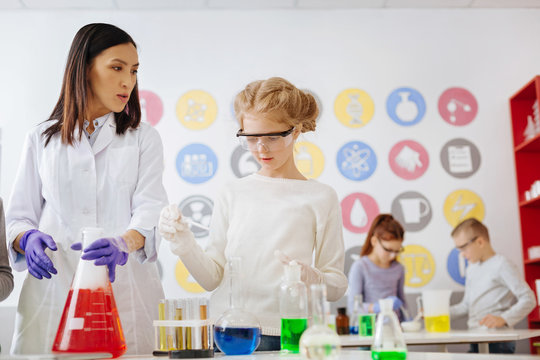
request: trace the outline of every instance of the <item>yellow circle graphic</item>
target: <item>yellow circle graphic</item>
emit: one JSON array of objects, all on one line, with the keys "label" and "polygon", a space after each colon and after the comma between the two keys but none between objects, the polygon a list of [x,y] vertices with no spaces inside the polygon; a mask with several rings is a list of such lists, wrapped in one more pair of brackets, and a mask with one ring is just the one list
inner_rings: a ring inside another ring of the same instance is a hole
[{"label": "yellow circle graphic", "polygon": [[360,89],[351,88],[343,91],[336,98],[334,105],[335,114],[338,120],[347,127],[356,128],[364,126],[372,119],[374,112],[374,102],[368,93]]},{"label": "yellow circle graphic", "polygon": [[425,247],[418,245],[408,245],[404,247],[404,251],[399,255],[397,259],[405,268],[405,285],[409,287],[420,287],[424,286],[431,281],[435,273],[436,268],[434,259],[432,255]]},{"label": "yellow circle graphic", "polygon": [[176,280],[181,287],[188,292],[193,293],[201,293],[206,291],[191,277],[189,272],[181,260],[178,260],[175,269],[175,276]]},{"label": "yellow circle graphic", "polygon": [[318,178],[321,174],[324,168],[324,156],[322,152],[319,147],[310,142],[304,141],[295,143],[295,153],[294,151],[295,162],[298,169],[306,178],[313,179]]},{"label": "yellow circle graphic", "polygon": [[191,130],[199,130],[208,128],[214,121],[217,115],[217,104],[214,98],[207,92],[200,90],[192,90],[181,96],[176,105],[176,115],[180,122],[187,128]]},{"label": "yellow circle graphic", "polygon": [[445,217],[448,223],[453,227],[457,225],[462,221],[469,218],[475,218],[480,221],[483,221],[485,214],[485,208],[482,200],[479,195],[469,190],[461,189],[453,192],[447,197],[444,203],[443,209]]}]

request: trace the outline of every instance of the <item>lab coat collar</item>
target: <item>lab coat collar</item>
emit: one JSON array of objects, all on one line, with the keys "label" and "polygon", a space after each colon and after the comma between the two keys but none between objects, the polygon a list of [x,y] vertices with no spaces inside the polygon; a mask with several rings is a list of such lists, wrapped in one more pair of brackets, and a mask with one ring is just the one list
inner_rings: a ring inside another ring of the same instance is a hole
[{"label": "lab coat collar", "polygon": [[95,142],[92,148],[94,155],[96,155],[110,144],[114,136],[116,126],[114,112],[110,112],[107,119],[99,133]]}]

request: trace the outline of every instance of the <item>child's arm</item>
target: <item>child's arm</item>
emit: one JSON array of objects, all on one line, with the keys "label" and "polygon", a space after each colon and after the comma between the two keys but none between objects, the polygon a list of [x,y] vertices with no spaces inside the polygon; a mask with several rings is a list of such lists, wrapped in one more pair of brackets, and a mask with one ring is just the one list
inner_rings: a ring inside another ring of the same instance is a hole
[{"label": "child's arm", "polygon": [[[357,260],[351,266],[348,276],[348,281],[349,285],[348,290],[348,297],[347,306],[348,310],[352,313],[354,306],[354,297],[359,294],[363,295],[363,281],[361,261]],[[363,297],[362,301],[364,302],[365,300]],[[360,309],[361,311],[364,309]]]},{"label": "child's arm", "polygon": [[451,317],[459,318],[468,315],[469,308],[468,303],[467,291],[465,289],[463,298],[461,302],[450,307],[450,313]]},{"label": "child's arm", "polygon": [[533,310],[536,305],[535,295],[528,285],[522,278],[516,267],[506,259],[505,259],[499,270],[500,278],[517,299],[517,303],[501,314],[500,317],[504,319],[507,325],[511,327],[528,315]]}]

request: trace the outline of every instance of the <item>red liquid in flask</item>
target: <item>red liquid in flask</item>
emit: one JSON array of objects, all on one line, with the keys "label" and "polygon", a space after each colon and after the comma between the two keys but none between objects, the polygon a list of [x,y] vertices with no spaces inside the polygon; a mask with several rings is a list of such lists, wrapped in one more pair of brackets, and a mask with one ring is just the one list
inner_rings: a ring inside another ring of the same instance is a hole
[{"label": "red liquid in flask", "polygon": [[110,353],[115,359],[125,353],[126,349],[125,341],[110,282],[106,288],[91,289],[71,289],[68,295],[61,320],[52,349],[53,352],[77,353]]}]

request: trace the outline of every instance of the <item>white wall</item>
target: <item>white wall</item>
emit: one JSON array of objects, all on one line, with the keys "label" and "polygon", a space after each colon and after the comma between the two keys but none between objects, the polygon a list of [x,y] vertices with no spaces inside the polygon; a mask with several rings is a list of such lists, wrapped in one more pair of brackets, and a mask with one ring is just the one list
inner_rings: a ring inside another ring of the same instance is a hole
[{"label": "white wall", "polygon": [[[508,98],[540,70],[540,10],[410,10],[264,11],[130,11],[98,12],[0,11],[0,124],[2,135],[0,194],[8,200],[25,134],[35,124],[47,118],[57,99],[68,49],[75,32],[88,22],[110,22],[128,31],[139,45],[140,57],[139,88],[158,94],[164,105],[164,114],[157,126],[165,145],[165,184],[171,202],[180,202],[189,195],[202,194],[211,198],[225,181],[234,177],[230,164],[231,153],[236,145],[234,135],[237,128],[230,111],[230,104],[235,93],[251,80],[283,75],[297,86],[315,91],[322,103],[322,113],[317,132],[303,138],[316,144],[324,153],[324,170],[318,179],[335,187],[341,200],[353,192],[367,193],[375,199],[381,212],[390,212],[393,198],[405,191],[419,191],[430,200],[432,211],[432,221],[421,231],[407,233],[405,244],[420,244],[432,254],[436,266],[424,287],[462,289],[461,285],[452,280],[446,269],[447,257],[453,246],[449,234],[452,227],[446,220],[443,209],[444,200],[453,190],[470,189],[480,196],[485,207],[484,221],[490,229],[496,249],[522,268]],[[175,157],[182,147],[193,142],[201,142],[211,147],[218,156],[219,167],[215,177],[200,185],[190,184],[180,178],[175,169]],[[217,101],[218,117],[206,130],[191,131],[179,123],[175,111],[176,103],[183,94],[192,89],[206,90]],[[389,169],[388,155],[393,144],[406,138],[420,142],[429,154],[429,167],[423,176],[415,180],[402,180]],[[373,175],[364,181],[351,181],[337,170],[336,157],[340,147],[352,140],[367,142],[377,154],[378,166]],[[469,178],[461,179],[450,176],[442,167],[439,153],[443,145],[452,138],[465,138],[474,143],[481,153],[480,169]],[[348,88],[358,88],[367,92],[375,103],[375,114],[367,125],[352,130],[335,119],[334,102],[339,93]],[[437,109],[438,97],[449,87],[464,87],[474,95],[478,103],[478,114],[468,126],[456,127],[444,122]],[[386,99],[393,90],[404,86],[419,90],[426,103],[426,114],[418,124],[408,127],[399,126],[390,119],[386,111]],[[163,281],[168,298],[187,295],[174,278],[175,259],[163,246],[160,262],[164,272]],[[346,248],[362,245],[365,235],[344,229]],[[16,278],[16,291],[2,306],[15,306],[23,277],[19,273]],[[407,292],[417,292],[420,288],[408,287]]]}]

